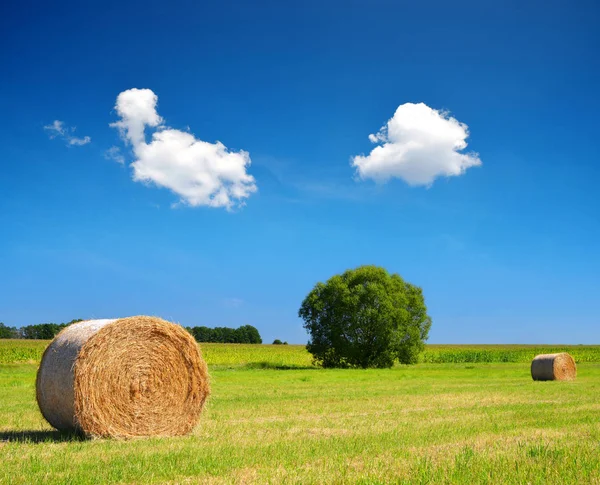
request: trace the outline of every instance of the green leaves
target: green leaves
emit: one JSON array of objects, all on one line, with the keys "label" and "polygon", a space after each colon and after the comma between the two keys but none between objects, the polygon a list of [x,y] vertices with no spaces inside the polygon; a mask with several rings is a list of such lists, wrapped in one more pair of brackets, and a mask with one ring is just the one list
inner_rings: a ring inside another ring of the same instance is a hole
[{"label": "green leaves", "polygon": [[239,343],[258,344],[262,343],[262,339],[258,331],[254,326],[248,325],[244,325],[236,329],[227,327],[219,327],[211,328],[203,326],[188,328],[188,330],[198,342],[227,343]]},{"label": "green leaves", "polygon": [[391,367],[396,359],[407,364],[416,362],[427,338],[431,323],[424,301],[421,289],[404,281],[398,274],[391,275],[383,268],[372,266],[362,266],[331,278],[324,284],[319,282],[303,301],[299,313],[311,338],[307,346],[315,361],[324,367]]},{"label": "green leaves", "polygon": [[6,339],[17,338],[18,336],[18,331],[14,328],[6,326],[3,322],[0,322],[0,339]]}]

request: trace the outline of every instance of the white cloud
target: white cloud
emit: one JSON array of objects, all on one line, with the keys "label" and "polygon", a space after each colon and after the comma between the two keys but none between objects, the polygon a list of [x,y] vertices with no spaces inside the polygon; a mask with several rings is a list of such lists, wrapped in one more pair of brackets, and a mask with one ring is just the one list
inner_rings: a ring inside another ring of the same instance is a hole
[{"label": "white cloud", "polygon": [[45,129],[48,133],[50,138],[53,139],[58,136],[64,136],[65,132],[64,124],[63,122],[59,120],[55,120],[51,125],[48,125],[44,126],[44,131]]},{"label": "white cloud", "polygon": [[[237,205],[244,205],[244,200],[257,190],[254,178],[246,172],[251,163],[250,155],[246,151],[231,152],[220,142],[212,143],[200,140],[190,133],[165,126],[164,121],[157,113],[156,108],[158,98],[154,92],[149,89],[137,89],[133,88],[118,94],[115,108],[121,119],[110,126],[118,128],[124,141],[131,145],[136,159],[131,165],[134,169],[133,180],[151,183],[171,190],[180,196],[181,202],[194,206],[224,207],[230,209]],[[146,142],[145,131],[146,127],[155,128],[150,143]]]},{"label": "white cloud", "polygon": [[125,163],[125,159],[121,152],[119,147],[115,146],[112,146],[112,147],[105,151],[104,155],[105,159],[110,160],[112,160],[120,164],[124,164]]},{"label": "white cloud", "polygon": [[394,115],[378,133],[369,135],[369,141],[379,144],[367,155],[360,155],[352,158],[352,165],[362,179],[370,178],[383,183],[393,177],[402,179],[410,185],[429,185],[439,176],[457,176],[462,174],[470,167],[482,165],[477,153],[461,153],[467,146],[466,140],[469,135],[468,126],[452,117],[446,112],[433,109],[423,103],[406,103],[398,107]]},{"label": "white cloud", "polygon": [[124,140],[132,144],[134,148],[139,145],[145,144],[145,126],[158,127],[163,121],[156,111],[156,107],[158,99],[157,95],[150,89],[139,89],[133,88],[120,93],[117,98],[117,102],[115,108],[122,119],[109,126],[118,128]]},{"label": "white cloud", "polygon": [[85,145],[91,142],[91,138],[89,136],[85,136],[82,138],[78,138],[72,135],[76,129],[75,127],[66,127],[62,121],[58,120],[54,120],[53,124],[44,126],[44,130],[46,130],[50,138],[53,139],[59,137],[66,141],[68,146],[80,146]]},{"label": "white cloud", "polygon": [[91,138],[88,136],[83,137],[85,138],[68,137],[68,144],[71,145],[81,146],[87,144],[91,142]]}]

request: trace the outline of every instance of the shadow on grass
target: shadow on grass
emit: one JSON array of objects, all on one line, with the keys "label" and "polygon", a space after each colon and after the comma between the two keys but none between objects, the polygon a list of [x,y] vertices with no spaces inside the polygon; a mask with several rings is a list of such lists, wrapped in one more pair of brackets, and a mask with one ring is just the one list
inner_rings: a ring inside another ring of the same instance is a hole
[{"label": "shadow on grass", "polygon": [[85,436],[79,433],[58,431],[54,430],[48,430],[44,431],[40,430],[20,430],[18,431],[0,431],[0,442],[40,443],[51,442],[63,442],[84,441],[88,440]]},{"label": "shadow on grass", "polygon": [[261,369],[284,370],[316,370],[320,368],[313,366],[289,365],[266,362],[262,362],[256,362],[247,364],[243,367],[246,369]]}]

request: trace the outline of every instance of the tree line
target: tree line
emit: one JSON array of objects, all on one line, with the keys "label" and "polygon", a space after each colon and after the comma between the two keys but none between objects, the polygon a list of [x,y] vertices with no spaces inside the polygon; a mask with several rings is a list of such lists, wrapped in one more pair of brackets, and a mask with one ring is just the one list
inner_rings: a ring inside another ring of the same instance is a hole
[{"label": "tree line", "polygon": [[[220,327],[211,328],[203,326],[195,327],[185,327],[194,337],[199,342],[232,343],[241,343],[258,344],[262,343],[262,339],[257,329],[250,325],[245,325],[238,328]],[[9,327],[0,321],[0,339],[30,339],[51,340],[65,327],[77,322],[82,321],[82,319],[75,319],[65,323],[45,323],[25,326],[20,328]]]},{"label": "tree line", "polygon": [[53,339],[61,330],[67,326],[77,322],[82,321],[82,319],[75,319],[65,323],[44,323],[25,326],[20,328],[10,327],[6,326],[4,323],[0,322],[0,339],[37,339],[46,340]]},{"label": "tree line", "polygon": [[236,329],[225,327],[218,327],[210,328],[205,326],[193,327],[185,327],[194,337],[198,342],[219,343],[237,343],[262,344],[262,339],[257,329],[250,325],[244,325]]}]

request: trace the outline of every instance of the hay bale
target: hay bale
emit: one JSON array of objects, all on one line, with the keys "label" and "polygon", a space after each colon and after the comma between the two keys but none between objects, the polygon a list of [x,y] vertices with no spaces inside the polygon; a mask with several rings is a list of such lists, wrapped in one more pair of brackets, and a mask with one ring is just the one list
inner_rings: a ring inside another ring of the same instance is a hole
[{"label": "hay bale", "polygon": [[575,360],[567,353],[558,353],[554,354],[544,354],[536,356],[532,362],[531,369],[532,378],[539,381],[556,380],[575,380],[577,372]]},{"label": "hay bale", "polygon": [[187,434],[195,427],[209,392],[209,380],[207,368],[193,337],[180,326],[155,317],[137,316],[123,319],[85,321],[71,325],[59,333],[44,352],[37,376],[36,385],[37,402],[43,415],[52,426],[60,430],[78,430],[89,436],[103,437],[169,436]]}]

